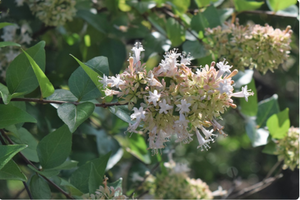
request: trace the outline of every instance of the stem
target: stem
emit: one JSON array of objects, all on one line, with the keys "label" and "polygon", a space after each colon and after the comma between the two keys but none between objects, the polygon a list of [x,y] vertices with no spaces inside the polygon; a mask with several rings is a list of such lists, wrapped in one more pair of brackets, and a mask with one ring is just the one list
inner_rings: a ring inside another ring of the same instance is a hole
[{"label": "stem", "polygon": [[25,187],[17,193],[13,198],[13,199],[17,199],[20,195],[20,194],[24,192],[26,188]]},{"label": "stem", "polygon": [[281,164],[282,160],[278,160],[277,162],[271,169],[268,173],[266,177],[263,179],[266,179],[270,177],[271,175],[280,164]]},{"label": "stem", "polygon": [[[78,105],[81,103],[79,102],[71,102],[67,101],[51,100],[42,99],[32,98],[14,98],[10,100],[13,101],[17,101],[32,102],[41,103],[45,104],[43,103],[47,103],[50,104],[48,103],[62,104],[67,103],[71,104]],[[97,107],[101,107],[105,108],[113,106],[123,105],[127,105],[126,104],[114,103],[106,103],[108,104],[103,103],[99,103],[94,105]],[[0,98],[1,102],[2,100],[2,98]]]},{"label": "stem", "polygon": [[236,14],[238,14],[242,13],[251,14],[255,14],[255,15],[259,14],[263,14],[271,16],[281,17],[296,18],[297,18],[297,16],[285,14],[279,14],[275,12],[270,11],[254,10],[249,10],[247,11],[243,11],[239,13]]},{"label": "stem", "polygon": [[[27,182],[22,181],[25,189],[26,189],[27,192],[30,199],[33,199],[30,191],[26,183]],[[18,196],[20,193],[19,191]],[[22,189],[21,193],[23,191]]]},{"label": "stem", "polygon": [[[67,193],[53,182],[46,177],[40,174],[40,176],[41,176],[48,182],[63,194],[67,197],[65,198],[71,199],[75,199]],[[25,162],[30,165],[36,169],[40,171],[34,164],[30,161],[20,152],[18,154],[22,157]],[[6,135],[4,130],[2,129],[0,129],[0,131],[2,135],[10,144],[14,144],[14,142]]]}]

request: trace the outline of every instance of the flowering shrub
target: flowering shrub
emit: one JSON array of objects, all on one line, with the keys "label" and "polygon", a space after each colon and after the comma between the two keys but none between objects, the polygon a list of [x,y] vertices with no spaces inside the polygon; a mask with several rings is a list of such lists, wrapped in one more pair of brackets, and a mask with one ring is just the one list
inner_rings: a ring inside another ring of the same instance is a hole
[{"label": "flowering shrub", "polygon": [[244,68],[256,69],[264,74],[269,70],[273,72],[279,65],[283,64],[287,61],[291,47],[290,47],[292,31],[289,25],[285,30],[275,29],[270,25],[261,26],[257,24],[250,24],[246,26],[240,25],[237,20],[235,24],[231,23],[226,23],[224,27],[219,26],[211,29],[207,28],[205,33],[208,38],[208,42],[205,46],[220,59],[225,58],[235,67],[233,68],[244,70]]},{"label": "flowering shrub", "polygon": [[[238,70],[230,71],[233,66],[229,66],[225,60],[216,64],[217,70],[213,61],[210,66],[206,65],[194,72],[188,67],[190,64],[190,58],[184,54],[183,55],[174,50],[166,53],[165,58],[158,66],[148,72],[145,69],[140,60],[140,54],[144,49],[140,43],[136,43],[132,50],[135,56],[129,58],[129,67],[121,74],[108,77],[104,75],[100,82],[106,87],[105,94],[109,96],[117,95],[120,99],[120,103],[128,103],[130,111],[133,108],[134,113],[130,116],[135,122],[129,125],[128,132],[136,132],[142,121],[144,126],[141,130],[149,135],[149,147],[155,154],[160,149],[164,148],[164,143],[168,141],[172,135],[176,135],[176,142],[188,143],[193,140],[191,133],[195,131],[201,150],[210,148],[208,144],[213,141],[215,136],[212,132],[216,129],[221,135],[226,135],[223,131],[223,127],[217,121],[220,116],[228,107],[237,108],[230,97],[243,97],[247,100],[254,93],[248,91],[246,86],[239,92],[233,93],[233,82],[232,77],[237,74]],[[208,130],[204,127],[210,127],[211,125],[214,129]],[[113,90],[108,88],[115,88],[118,90]],[[200,129],[204,135],[200,134]],[[180,62],[177,60],[180,56]]]}]

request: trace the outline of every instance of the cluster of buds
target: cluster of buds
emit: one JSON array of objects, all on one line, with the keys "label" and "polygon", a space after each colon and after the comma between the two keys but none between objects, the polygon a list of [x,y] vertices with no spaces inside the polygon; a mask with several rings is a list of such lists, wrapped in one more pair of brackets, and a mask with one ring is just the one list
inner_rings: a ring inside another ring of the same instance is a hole
[{"label": "cluster of buds", "polygon": [[280,64],[285,64],[289,55],[291,47],[290,46],[292,31],[289,25],[285,30],[275,29],[267,24],[264,26],[250,24],[246,26],[240,25],[239,24],[237,19],[235,24],[226,23],[223,27],[219,26],[213,29],[207,28],[205,34],[208,38],[208,42],[205,46],[220,59],[225,58],[238,69],[244,70],[245,67],[252,69],[254,68],[263,73],[265,73],[269,70],[273,72],[274,69],[277,69]]},{"label": "cluster of buds", "polygon": [[42,0],[38,1],[34,0],[26,0],[26,2],[29,6],[29,7],[33,14],[48,26],[58,26],[63,25],[68,21],[72,21],[73,18],[76,14],[76,7],[75,9],[76,0]]},{"label": "cluster of buds", "polygon": [[98,188],[95,192],[95,194],[86,194],[81,197],[86,200],[89,199],[97,200],[100,199],[129,199],[124,195],[122,195],[122,189],[118,187],[116,188],[115,188],[112,186],[108,186],[107,180],[109,179],[105,176],[104,177],[103,183],[104,187],[103,186],[99,186],[99,190]]},{"label": "cluster of buds", "polygon": [[279,140],[277,144],[277,149],[275,153],[276,154],[278,155],[278,160],[283,160],[284,162],[283,169],[285,169],[289,168],[292,170],[296,169],[294,168],[299,168],[299,128],[297,128],[291,127],[288,132],[286,136],[282,139]]},{"label": "cluster of buds", "polygon": [[153,175],[149,175],[146,180],[144,184],[145,189],[149,190],[149,194],[154,196],[154,198],[159,199],[213,199],[213,194],[210,190],[207,184],[200,179],[189,178],[187,173],[190,169],[185,165],[176,163],[172,161],[164,164],[166,168],[167,173],[157,173],[155,177]]},{"label": "cluster of buds", "polygon": [[[159,66],[147,72],[144,65],[141,65],[140,54],[144,49],[140,43],[136,43],[132,50],[135,56],[129,58],[129,67],[121,74],[108,77],[104,75],[100,81],[106,89],[104,93],[108,96],[118,95],[121,103],[127,103],[130,110],[133,109],[134,113],[130,117],[135,122],[129,125],[128,132],[132,133],[142,131],[149,136],[149,147],[155,154],[160,149],[164,148],[164,143],[168,141],[172,136],[176,136],[176,142],[189,143],[192,139],[192,132],[196,134],[201,150],[210,148],[209,143],[214,142],[214,137],[218,136],[212,132],[216,130],[223,135],[227,135],[223,132],[223,127],[217,121],[226,108],[230,107],[237,108],[230,97],[244,97],[247,101],[249,96],[254,94],[247,90],[247,85],[239,92],[233,93],[233,82],[232,77],[237,74],[237,70],[230,71],[231,67],[225,61],[217,63],[213,62],[209,65],[195,71],[188,67],[190,64],[190,58],[185,54],[181,54],[174,50],[167,52]],[[211,126],[214,128],[210,130],[206,129]],[[179,63],[178,57],[181,58]],[[215,68],[215,64],[218,69]]]},{"label": "cluster of buds", "polygon": [[[2,30],[3,30],[1,37],[4,41],[9,41],[17,43],[23,45],[30,45],[32,39],[30,35],[31,35],[32,31],[28,24],[29,23],[23,23],[23,24],[20,28],[19,26],[14,24],[14,25],[5,26]],[[5,79],[6,73],[6,69],[11,61],[14,60],[15,57],[19,55],[21,51],[19,47],[15,47],[11,46],[9,47],[4,47],[0,49],[0,75],[1,79]]]}]

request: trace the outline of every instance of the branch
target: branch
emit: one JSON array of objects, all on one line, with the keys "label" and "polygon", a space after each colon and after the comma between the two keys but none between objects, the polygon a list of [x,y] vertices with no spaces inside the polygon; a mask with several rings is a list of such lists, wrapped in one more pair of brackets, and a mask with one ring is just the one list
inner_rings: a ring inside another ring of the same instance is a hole
[{"label": "branch", "polygon": [[[25,181],[22,181],[25,189],[26,189],[27,192],[30,199],[33,199],[30,191]],[[19,192],[18,194],[20,194]]]},{"label": "branch", "polygon": [[[42,104],[46,103],[50,103],[61,104],[68,103],[76,105],[78,105],[81,103],[79,102],[72,102],[66,101],[50,100],[43,99],[31,98],[14,98],[10,100],[13,101],[20,101],[29,102],[44,103]],[[95,104],[96,107],[101,107],[105,108],[113,106],[123,105],[127,105],[126,104],[114,103],[106,103],[108,104],[102,103],[98,103],[100,104]],[[3,101],[1,97],[0,99],[2,101]]]},{"label": "branch", "polygon": [[255,15],[259,14],[263,14],[271,16],[280,17],[296,18],[298,17],[294,15],[285,14],[281,13],[282,14],[270,11],[254,10],[250,10],[248,11],[243,11],[236,14],[239,14],[243,13],[250,14],[255,14]]},{"label": "branch", "polygon": [[[46,177],[40,174],[40,176],[41,176],[48,182],[63,194],[67,197],[65,198],[71,199],[75,199],[67,193],[57,185]],[[25,162],[35,168],[35,169],[41,171],[30,161],[20,152],[18,154],[22,157]],[[0,133],[1,132],[3,137],[11,144],[14,144],[14,142],[6,135],[4,130],[2,129],[0,129]],[[26,190],[28,189],[25,186]]]}]

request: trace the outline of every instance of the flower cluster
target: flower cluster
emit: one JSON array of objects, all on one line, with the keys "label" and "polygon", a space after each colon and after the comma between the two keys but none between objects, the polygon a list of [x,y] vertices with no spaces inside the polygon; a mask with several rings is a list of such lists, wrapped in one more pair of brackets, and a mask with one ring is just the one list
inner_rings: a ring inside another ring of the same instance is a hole
[{"label": "flower cluster", "polygon": [[[6,26],[2,29],[3,31],[3,35],[2,33],[1,38],[5,41],[9,41],[17,43],[23,45],[30,45],[32,39],[30,35],[31,35],[32,31],[28,24],[29,23],[22,23],[24,24],[20,27],[17,25],[12,25]],[[9,64],[15,57],[19,55],[21,51],[19,47],[15,47],[9,46],[11,47],[4,47],[0,49],[0,77],[5,80],[6,73],[6,69]]]},{"label": "flower cluster", "polygon": [[268,70],[272,71],[278,68],[279,65],[285,63],[289,55],[291,47],[290,46],[292,31],[289,25],[285,30],[275,29],[267,24],[264,26],[250,24],[246,26],[240,25],[239,26],[238,19],[235,24],[230,24],[226,23],[224,27],[219,26],[212,29],[208,28],[205,33],[208,39],[208,43],[206,44],[206,48],[212,51],[220,59],[226,57],[227,60],[237,68],[242,70],[246,67],[251,69],[254,68],[265,74]]},{"label": "flower cluster", "polygon": [[38,1],[34,0],[26,0],[26,2],[29,6],[30,10],[43,22],[48,26],[56,26],[63,25],[68,21],[72,21],[72,20],[76,13],[76,7],[75,9],[76,0],[42,0]]},{"label": "flower cluster", "polygon": [[[189,143],[192,139],[192,133],[195,132],[199,143],[198,148],[205,149],[210,148],[209,143],[213,142],[216,135],[212,132],[216,130],[223,135],[227,135],[222,131],[224,127],[219,124],[217,120],[227,107],[236,107],[231,97],[245,97],[248,101],[248,96],[253,95],[253,92],[249,92],[246,86],[242,88],[242,91],[234,93],[232,85],[234,81],[231,79],[238,71],[230,71],[231,67],[224,61],[216,64],[217,70],[214,62],[195,71],[188,67],[190,63],[189,57],[174,50],[168,51],[159,65],[148,72],[145,69],[144,65],[141,65],[140,54],[144,49],[140,43],[136,43],[132,50],[135,56],[129,58],[129,67],[121,74],[108,77],[104,75],[100,81],[105,88],[105,94],[109,96],[117,95],[120,99],[120,103],[128,103],[128,107],[134,111],[130,118],[135,122],[129,125],[128,132],[135,132],[142,131],[149,136],[149,147],[155,154],[160,149],[164,148],[164,143],[168,141],[172,136],[176,136],[176,142]],[[206,129],[211,126],[214,128],[210,130]],[[181,58],[179,63],[178,57]],[[143,125],[140,129],[140,125]]]},{"label": "flower cluster", "polygon": [[145,189],[149,190],[150,195],[154,195],[154,198],[161,199],[213,199],[213,194],[210,190],[207,184],[200,179],[189,178],[187,172],[189,169],[184,164],[180,164],[170,161],[172,162],[164,163],[167,170],[167,174],[161,173],[156,173],[156,177],[149,175],[144,184]]},{"label": "flower cluster", "polygon": [[95,192],[95,194],[86,194],[81,197],[86,200],[89,199],[97,200],[100,199],[129,199],[124,195],[122,195],[122,189],[118,187],[119,188],[115,188],[112,186],[108,186],[107,180],[109,179],[105,176],[104,177],[103,183],[104,187],[103,186],[99,186],[99,190],[98,188]]},{"label": "flower cluster", "polygon": [[292,170],[296,169],[294,168],[299,168],[299,128],[297,128],[291,127],[288,132],[286,136],[282,139],[279,140],[277,145],[277,149],[275,153],[278,155],[278,159],[284,161],[283,169],[285,169],[289,168]]}]

